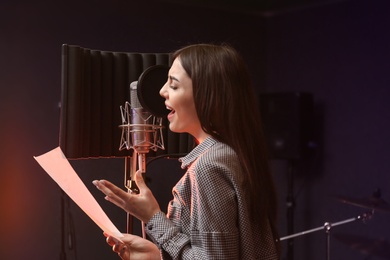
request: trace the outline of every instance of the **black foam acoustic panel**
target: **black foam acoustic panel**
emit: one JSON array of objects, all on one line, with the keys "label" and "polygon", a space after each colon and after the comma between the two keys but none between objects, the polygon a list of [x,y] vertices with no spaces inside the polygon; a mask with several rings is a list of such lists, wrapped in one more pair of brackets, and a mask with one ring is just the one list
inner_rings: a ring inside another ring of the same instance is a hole
[{"label": "black foam acoustic panel", "polygon": [[[132,151],[119,151],[121,132],[118,126],[122,123],[120,111],[120,106],[130,99],[129,87],[131,82],[136,81],[145,70],[154,65],[165,65],[169,66],[171,62],[169,54],[165,53],[138,53],[95,50],[73,45],[63,44],[62,49],[62,67],[60,129],[59,143],[66,157],[72,159],[107,157],[123,157],[130,156]],[[166,150],[151,151],[150,156],[178,153],[188,153],[193,147],[193,139],[187,134],[176,134],[169,131],[167,122],[165,118],[163,133]]]}]

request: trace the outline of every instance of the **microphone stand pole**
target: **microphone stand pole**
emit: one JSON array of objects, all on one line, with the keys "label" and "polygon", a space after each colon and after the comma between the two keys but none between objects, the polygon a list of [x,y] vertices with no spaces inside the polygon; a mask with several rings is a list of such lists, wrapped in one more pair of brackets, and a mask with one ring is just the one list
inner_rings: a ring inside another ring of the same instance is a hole
[{"label": "microphone stand pole", "polygon": [[[137,161],[137,153],[135,150],[132,157],[128,156],[125,157],[125,179],[124,184],[128,191],[128,193],[133,193],[135,190],[134,186],[135,186],[134,176],[136,171]],[[127,213],[127,233],[132,235],[133,231],[133,217],[131,214]]]},{"label": "microphone stand pole", "polygon": [[[146,154],[144,153],[140,153],[135,150],[133,152],[133,156],[131,157],[129,156],[125,157],[125,186],[127,189],[129,194],[130,193],[139,194],[139,189],[136,184],[135,180],[135,176],[137,169],[137,163],[138,161],[139,170],[143,173],[147,172],[146,171]],[[133,231],[133,217],[131,214],[127,213],[127,233],[132,235]],[[146,236],[144,228],[144,223],[142,223],[142,237],[145,238]]]}]

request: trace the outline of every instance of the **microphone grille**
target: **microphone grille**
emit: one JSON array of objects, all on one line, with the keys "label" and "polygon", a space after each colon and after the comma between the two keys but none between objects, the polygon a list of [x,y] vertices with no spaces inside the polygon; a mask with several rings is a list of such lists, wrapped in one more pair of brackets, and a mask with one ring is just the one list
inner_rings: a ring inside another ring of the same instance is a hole
[{"label": "microphone grille", "polygon": [[130,104],[132,109],[137,108],[142,108],[142,106],[140,102],[138,97],[137,90],[138,81],[133,81],[130,85]]}]

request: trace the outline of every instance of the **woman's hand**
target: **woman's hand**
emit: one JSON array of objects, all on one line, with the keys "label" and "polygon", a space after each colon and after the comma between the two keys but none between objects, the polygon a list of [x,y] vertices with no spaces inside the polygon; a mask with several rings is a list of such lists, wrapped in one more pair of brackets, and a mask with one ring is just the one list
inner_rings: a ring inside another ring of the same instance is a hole
[{"label": "woman's hand", "polygon": [[93,183],[96,187],[106,195],[105,199],[111,202],[117,206],[123,209],[130,214],[134,216],[145,223],[149,222],[149,221],[156,213],[160,211],[159,206],[150,189],[146,185],[143,179],[141,171],[137,171],[135,175],[135,182],[139,189],[139,194],[130,193],[126,192],[108,181],[104,180],[94,180]]},{"label": "woman's hand", "polygon": [[152,260],[157,259],[161,259],[159,250],[155,244],[150,241],[134,235],[128,234],[124,234],[124,237],[121,238],[122,241],[119,241],[115,238],[105,233],[103,234],[107,237],[106,242],[112,247],[113,251],[117,253],[123,260],[138,259]]}]

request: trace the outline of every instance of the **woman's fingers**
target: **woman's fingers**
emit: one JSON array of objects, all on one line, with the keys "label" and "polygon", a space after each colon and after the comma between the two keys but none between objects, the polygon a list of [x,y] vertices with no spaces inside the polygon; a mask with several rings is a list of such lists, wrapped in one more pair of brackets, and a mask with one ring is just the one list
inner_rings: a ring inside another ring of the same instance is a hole
[{"label": "woman's fingers", "polygon": [[115,195],[121,197],[124,195],[121,193],[126,193],[121,189],[110,182],[106,180],[94,180],[92,183],[100,190],[107,195],[113,196]]},{"label": "woman's fingers", "polygon": [[141,194],[143,190],[148,189],[148,188],[145,183],[144,180],[143,175],[142,177],[142,173],[141,171],[137,171],[135,175],[135,180],[136,184],[140,191]]},{"label": "woman's fingers", "polygon": [[125,202],[129,194],[124,191],[116,186],[110,182],[105,180],[94,180],[93,183],[96,187],[106,195],[105,199],[113,203],[117,206],[122,208],[125,209]]},{"label": "woman's fingers", "polygon": [[104,232],[105,233],[103,233],[106,238],[106,242],[111,246],[122,244],[122,242],[114,237]]},{"label": "woman's fingers", "polygon": [[113,251],[119,254],[123,253],[126,249],[127,247],[123,244],[114,244],[112,247]]},{"label": "woman's fingers", "polygon": [[142,221],[146,222],[156,213],[160,210],[159,206],[151,191],[147,186],[144,181],[141,171],[137,171],[135,176],[135,180],[140,192],[139,194],[133,194],[129,192],[125,192],[124,190],[119,188],[110,182],[105,180],[94,180],[93,183],[96,187],[106,195],[105,199],[110,202],[124,210]]},{"label": "woman's fingers", "polygon": [[103,234],[106,236],[106,240],[107,244],[111,246],[113,251],[114,252],[115,252],[122,258],[123,258],[125,253],[127,249],[127,246],[123,243],[115,238],[105,233]]}]

